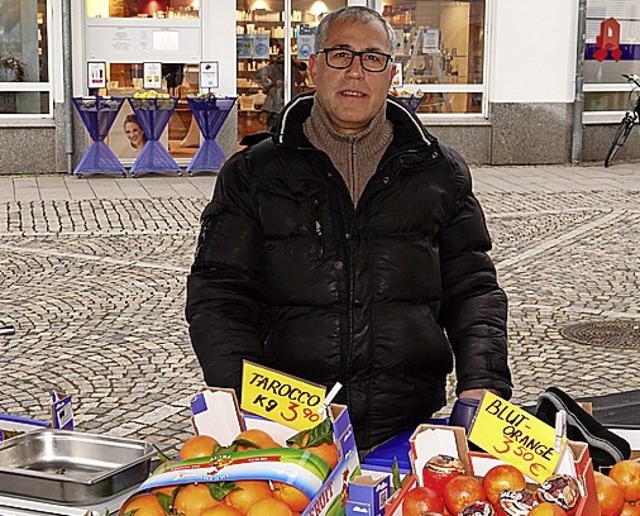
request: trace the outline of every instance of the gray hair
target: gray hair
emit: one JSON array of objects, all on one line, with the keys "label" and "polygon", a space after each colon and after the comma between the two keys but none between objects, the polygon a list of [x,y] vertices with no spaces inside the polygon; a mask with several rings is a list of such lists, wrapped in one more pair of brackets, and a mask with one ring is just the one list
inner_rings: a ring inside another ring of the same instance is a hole
[{"label": "gray hair", "polygon": [[314,52],[317,53],[324,47],[330,29],[333,23],[343,21],[365,23],[380,22],[387,33],[389,51],[393,57],[395,50],[396,37],[395,32],[386,19],[379,13],[373,9],[365,6],[347,6],[330,11],[323,17],[317,28],[314,47]]}]

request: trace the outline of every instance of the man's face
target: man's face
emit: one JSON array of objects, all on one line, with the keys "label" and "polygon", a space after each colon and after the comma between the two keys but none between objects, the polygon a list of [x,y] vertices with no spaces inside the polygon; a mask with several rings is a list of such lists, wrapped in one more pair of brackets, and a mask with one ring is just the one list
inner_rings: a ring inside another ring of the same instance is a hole
[{"label": "man's face", "polygon": [[[328,113],[330,121],[335,130],[342,134],[352,134],[364,128],[381,108],[385,102],[392,78],[392,66],[390,62],[384,71],[375,73],[363,70],[359,57],[355,56],[352,64],[347,69],[337,69],[328,67],[324,53],[310,55],[309,67],[311,75],[316,85],[316,98]],[[340,47],[355,51],[374,51],[390,54],[387,34],[382,24],[375,22],[364,23],[347,21],[333,22],[323,48]]]}]

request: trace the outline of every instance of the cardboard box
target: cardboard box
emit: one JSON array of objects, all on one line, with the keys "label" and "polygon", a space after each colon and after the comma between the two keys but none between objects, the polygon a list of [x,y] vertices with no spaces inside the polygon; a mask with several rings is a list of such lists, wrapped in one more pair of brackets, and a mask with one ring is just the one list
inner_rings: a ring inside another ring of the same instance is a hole
[{"label": "cardboard box", "polygon": [[385,504],[384,509],[384,516],[402,515],[402,503],[407,492],[414,488],[417,484],[415,475],[412,473],[404,476],[400,489],[396,490]]},{"label": "cardboard box", "polygon": [[[229,445],[240,432],[246,428],[259,428],[269,433],[285,449],[287,439],[299,432],[283,425],[241,412],[234,391],[226,389],[207,388],[196,394],[192,401],[192,421],[196,433],[213,437],[223,446]],[[320,516],[344,513],[347,502],[349,480],[359,474],[360,466],[355,442],[355,438],[346,407],[341,405],[329,405],[328,410],[340,459],[337,465],[323,482],[316,478],[311,478],[318,483],[317,491],[301,516]],[[237,460],[235,463],[226,459],[233,458],[234,454],[228,454],[200,466],[187,466],[181,471],[153,475],[137,489],[136,493],[143,492],[153,488],[169,485],[183,485],[195,482],[215,482],[251,479],[283,481],[280,477],[275,477],[277,469],[279,475],[283,475],[282,471],[306,473],[295,465],[278,461],[278,451],[269,452],[270,457]],[[260,476],[252,476],[259,466]],[[268,464],[277,464],[277,468]],[[292,481],[297,481],[295,475]]]},{"label": "cardboard box", "polygon": [[[493,467],[503,462],[486,453],[469,452],[465,429],[460,427],[444,427],[432,425],[420,425],[410,438],[410,452],[413,474],[398,493],[394,495],[385,508],[385,515],[390,516],[400,516],[402,501],[406,493],[415,485],[422,485],[422,469],[427,461],[436,454],[444,454],[459,458],[464,465],[468,473],[477,477],[482,477]],[[582,494],[575,516],[596,516],[600,514],[599,508],[595,491],[595,483],[592,463],[586,443],[569,442],[556,469],[556,473],[567,474],[576,479],[581,488]],[[533,483],[532,479],[527,479],[529,483]]]},{"label": "cardboard box", "polygon": [[71,396],[53,391],[51,393],[51,421],[47,422],[24,417],[2,414],[0,414],[0,442],[16,435],[43,428],[51,428],[69,430],[73,430],[74,426],[72,404]]},{"label": "cardboard box", "polygon": [[391,474],[372,471],[364,471],[361,475],[354,477],[349,483],[348,489],[347,516],[381,516],[384,512],[384,506],[391,495]]}]

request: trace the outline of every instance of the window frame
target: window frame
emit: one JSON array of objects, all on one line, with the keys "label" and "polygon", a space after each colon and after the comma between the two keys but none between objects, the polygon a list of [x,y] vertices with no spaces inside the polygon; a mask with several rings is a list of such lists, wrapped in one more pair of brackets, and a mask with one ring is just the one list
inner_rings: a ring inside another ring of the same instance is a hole
[{"label": "window frame", "polygon": [[[620,81],[613,83],[584,82],[583,87],[583,93],[622,93],[629,94],[635,86],[623,80],[620,76]],[[583,111],[582,121],[583,125],[589,125],[618,123],[623,115],[628,109],[609,111]],[[589,16],[589,1],[587,4],[587,17]],[[585,66],[587,61],[583,55]]]},{"label": "window frame", "polygon": [[49,80],[46,82],[35,81],[25,82],[0,82],[0,93],[11,92],[35,92],[48,94],[48,113],[0,113],[0,121],[31,120],[42,120],[53,119],[54,115],[54,98],[52,74],[55,67],[51,66],[53,55],[53,51],[54,43],[51,38],[52,33],[51,26],[53,22],[53,0],[45,0],[47,21],[46,26],[47,50],[47,76]]},{"label": "window frame", "polygon": [[[493,18],[493,0],[484,0],[483,45],[483,82],[476,84],[465,83],[429,84],[403,84],[402,89],[414,93],[419,90],[425,93],[482,93],[481,111],[476,113],[416,113],[420,120],[427,125],[449,124],[453,122],[463,123],[488,123],[490,116],[489,110],[490,96],[489,88],[490,82],[488,78],[491,68],[491,39],[493,35],[490,22]],[[375,0],[377,10],[382,13],[382,0]]]}]

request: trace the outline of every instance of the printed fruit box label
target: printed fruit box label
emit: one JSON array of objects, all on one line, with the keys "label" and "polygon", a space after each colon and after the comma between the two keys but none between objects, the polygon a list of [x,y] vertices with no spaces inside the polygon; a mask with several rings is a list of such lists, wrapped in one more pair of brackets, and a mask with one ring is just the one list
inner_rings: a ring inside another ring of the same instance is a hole
[{"label": "printed fruit box label", "polygon": [[311,498],[316,495],[329,475],[330,470],[326,463],[313,454],[302,450],[281,448],[283,449],[259,450],[214,455],[210,457],[165,463],[146,481],[137,489],[137,493],[160,487],[198,483],[231,482],[249,480],[269,480],[287,483],[299,489]]}]

